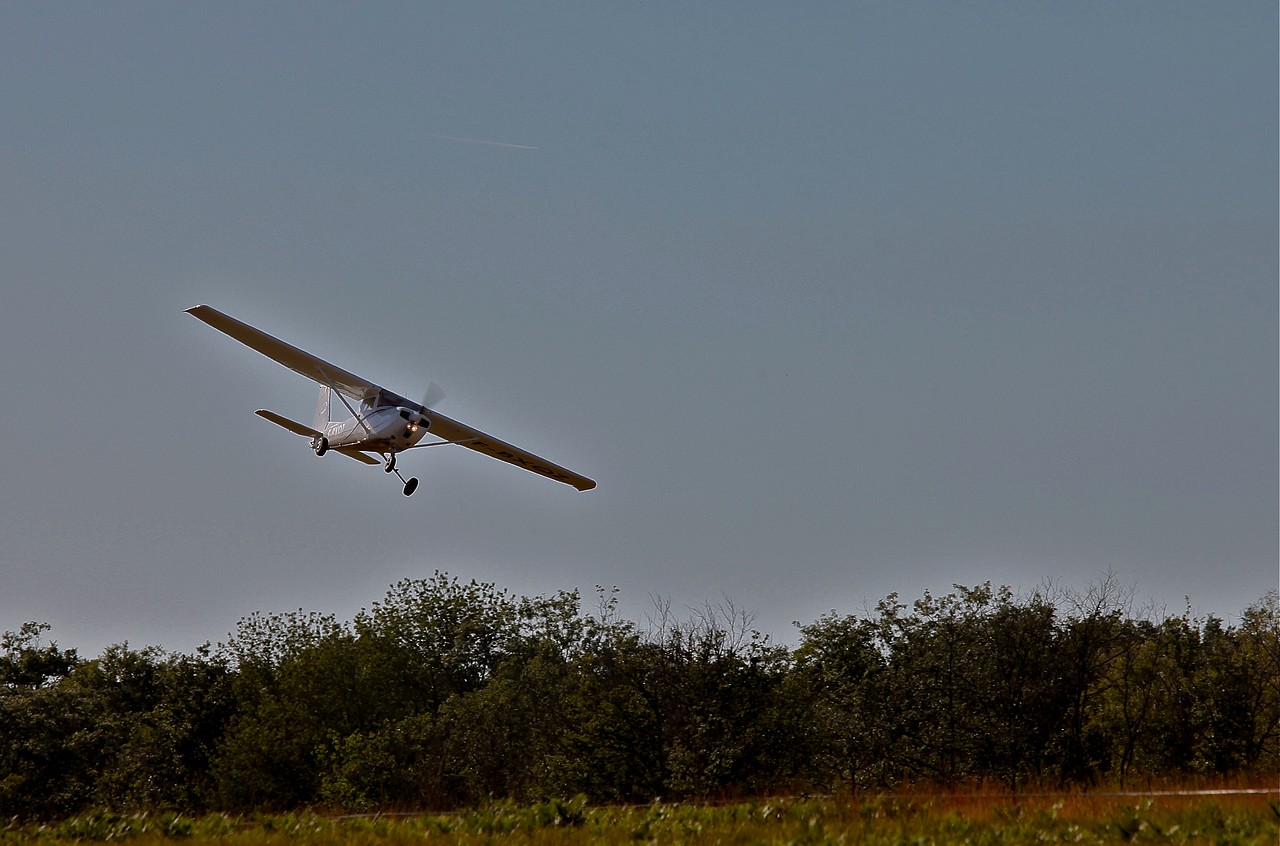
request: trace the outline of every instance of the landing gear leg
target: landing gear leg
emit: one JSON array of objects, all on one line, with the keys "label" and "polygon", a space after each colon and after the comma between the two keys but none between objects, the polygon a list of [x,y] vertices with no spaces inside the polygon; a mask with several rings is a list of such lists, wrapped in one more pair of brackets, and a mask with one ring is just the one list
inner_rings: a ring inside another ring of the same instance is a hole
[{"label": "landing gear leg", "polygon": [[398,471],[393,471],[402,482],[404,482],[404,488],[403,492],[406,497],[412,495],[417,488],[420,481],[416,477],[405,480],[402,474]]}]

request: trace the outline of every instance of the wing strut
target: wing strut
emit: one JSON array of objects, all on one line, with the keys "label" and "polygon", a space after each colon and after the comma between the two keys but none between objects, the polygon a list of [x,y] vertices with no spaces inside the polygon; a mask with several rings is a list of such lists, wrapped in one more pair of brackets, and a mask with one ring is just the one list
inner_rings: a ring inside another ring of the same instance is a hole
[{"label": "wing strut", "polygon": [[362,416],[354,409],[342,392],[330,385],[333,389],[333,393],[337,395],[344,405],[366,432],[367,434],[372,435],[372,430],[364,420]]}]

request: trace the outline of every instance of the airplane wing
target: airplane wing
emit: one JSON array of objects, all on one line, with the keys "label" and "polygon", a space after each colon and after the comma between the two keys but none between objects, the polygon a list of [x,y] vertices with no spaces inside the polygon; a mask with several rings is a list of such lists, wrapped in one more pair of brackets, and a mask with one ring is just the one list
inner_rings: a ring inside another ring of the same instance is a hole
[{"label": "airplane wing", "polygon": [[186,312],[255,350],[309,379],[328,386],[358,400],[365,400],[376,396],[382,389],[377,385],[227,315],[207,305],[197,305]]},{"label": "airplane wing", "polygon": [[587,491],[596,487],[595,481],[524,450],[399,396],[400,403],[428,417],[430,434],[443,439],[443,443],[419,445],[424,446],[456,444],[571,486],[580,491]]},{"label": "airplane wing", "polygon": [[[202,321],[305,377],[339,391],[348,396],[380,406],[387,405],[409,408],[429,418],[429,433],[442,439],[442,443],[425,445],[456,444],[584,491],[594,489],[597,482],[527,451],[450,418],[409,399],[387,390],[206,305],[198,305],[185,311]],[[296,432],[286,421],[302,429],[307,428],[270,413],[258,414]],[[345,453],[358,460],[364,460],[358,455]]]}]

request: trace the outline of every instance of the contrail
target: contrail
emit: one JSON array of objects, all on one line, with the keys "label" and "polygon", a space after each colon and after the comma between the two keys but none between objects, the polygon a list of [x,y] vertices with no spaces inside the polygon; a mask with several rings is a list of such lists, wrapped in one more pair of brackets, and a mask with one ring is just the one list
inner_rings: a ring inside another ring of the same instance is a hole
[{"label": "contrail", "polygon": [[514,149],[535,150],[540,149],[535,146],[526,145],[490,140],[462,137],[448,135],[437,133],[425,133],[430,137],[464,143],[492,146]]}]

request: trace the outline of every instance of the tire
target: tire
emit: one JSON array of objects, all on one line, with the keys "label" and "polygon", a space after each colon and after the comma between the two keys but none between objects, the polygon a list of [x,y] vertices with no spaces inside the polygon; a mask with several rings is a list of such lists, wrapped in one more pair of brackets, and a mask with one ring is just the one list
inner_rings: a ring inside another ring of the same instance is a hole
[{"label": "tire", "polygon": [[320,439],[319,443],[315,448],[315,452],[317,456],[322,456],[329,450],[329,444],[328,439],[322,436]]},{"label": "tire", "polygon": [[412,495],[417,488],[418,484],[418,479],[415,477],[411,477],[406,483],[404,487],[404,494],[406,497]]}]

